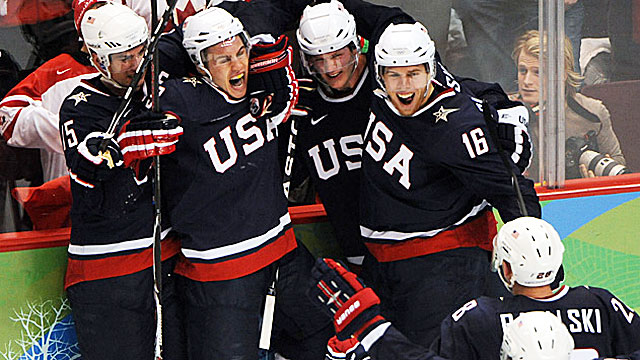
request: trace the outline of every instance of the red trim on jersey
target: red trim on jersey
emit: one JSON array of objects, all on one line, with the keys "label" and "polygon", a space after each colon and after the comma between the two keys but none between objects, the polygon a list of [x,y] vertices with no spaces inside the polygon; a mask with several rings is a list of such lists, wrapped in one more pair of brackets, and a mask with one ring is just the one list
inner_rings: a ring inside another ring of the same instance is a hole
[{"label": "red trim on jersey", "polygon": [[478,247],[490,251],[492,250],[492,241],[497,232],[497,223],[492,211],[486,209],[483,215],[470,222],[453,229],[442,232],[433,237],[427,238],[418,238],[393,244],[382,244],[365,242],[366,246],[379,262],[387,262],[407,259],[463,247]]},{"label": "red trim on jersey", "polygon": [[[92,260],[88,260],[68,259],[67,270],[65,278],[65,289],[73,285],[81,282],[115,277],[127,275],[135,273],[151,267],[153,263],[153,248],[148,248],[139,253]],[[162,242],[161,252],[163,261],[179,253],[180,247],[180,242],[178,238],[172,235],[168,235]]]},{"label": "red trim on jersey", "polygon": [[293,229],[289,228],[281,237],[258,250],[248,255],[226,261],[211,264],[207,263],[195,263],[191,262],[182,255],[179,258],[175,268],[175,273],[179,274],[195,281],[218,281],[234,279],[251,274],[269,265],[297,247]]},{"label": "red trim on jersey", "polygon": [[[24,107],[29,105],[29,102],[24,100],[9,100],[11,101],[7,101],[0,103],[0,106],[15,107]],[[33,100],[40,100],[40,98],[36,98]]]}]

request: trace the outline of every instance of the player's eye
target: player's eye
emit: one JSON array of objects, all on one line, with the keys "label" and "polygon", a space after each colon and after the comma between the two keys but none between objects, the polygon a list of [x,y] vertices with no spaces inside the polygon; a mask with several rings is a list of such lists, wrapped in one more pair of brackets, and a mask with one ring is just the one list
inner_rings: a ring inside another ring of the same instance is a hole
[{"label": "player's eye", "polygon": [[247,51],[246,47],[242,47],[235,56],[239,59],[245,58],[247,55]]},{"label": "player's eye", "polygon": [[221,56],[214,59],[214,64],[219,66],[221,65],[225,65],[231,62],[231,57],[229,56]]}]

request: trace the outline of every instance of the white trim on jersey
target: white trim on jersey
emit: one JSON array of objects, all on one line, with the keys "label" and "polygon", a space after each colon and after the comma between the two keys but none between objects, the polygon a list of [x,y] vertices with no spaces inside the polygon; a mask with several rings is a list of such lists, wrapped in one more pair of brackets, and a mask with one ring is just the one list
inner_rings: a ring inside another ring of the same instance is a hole
[{"label": "white trim on jersey", "polygon": [[380,339],[391,325],[390,321],[379,325],[374,329],[367,334],[361,342],[362,345],[367,353],[370,348],[374,345],[376,341]]},{"label": "white trim on jersey", "polygon": [[229,256],[241,253],[258,247],[277,236],[291,221],[289,213],[287,211],[279,220],[279,224],[261,235],[232,244],[216,248],[205,250],[199,250],[182,248],[182,252],[186,257],[207,260],[212,260]]},{"label": "white trim on jersey", "polygon": [[322,86],[318,86],[318,92],[322,99],[328,102],[335,103],[347,102],[356,96],[361,88],[365,81],[372,81],[368,77],[369,71],[367,66],[365,69],[353,92],[350,94],[340,98],[332,98],[326,95],[322,88]]},{"label": "white trim on jersey", "polygon": [[[98,245],[79,245],[69,244],[68,251],[69,254],[85,256],[92,255],[99,255],[133,250],[144,249],[153,245],[154,237],[153,236],[145,238],[125,241],[117,243]],[[161,231],[161,238],[166,237],[171,228]]]},{"label": "white trim on jersey", "polygon": [[446,227],[427,231],[415,232],[406,233],[408,232],[390,231],[376,231],[360,225],[360,231],[362,236],[369,239],[388,240],[402,241],[408,239],[421,237],[422,238],[427,238],[432,237],[448,229],[452,226],[456,226],[461,224],[471,217],[476,215],[490,204],[484,199],[479,205],[474,206],[468,214],[454,224]]}]

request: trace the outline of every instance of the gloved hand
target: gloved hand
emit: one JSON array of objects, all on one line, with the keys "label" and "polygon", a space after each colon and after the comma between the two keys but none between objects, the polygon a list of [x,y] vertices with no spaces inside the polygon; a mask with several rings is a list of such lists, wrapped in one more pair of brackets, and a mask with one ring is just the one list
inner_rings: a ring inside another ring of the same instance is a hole
[{"label": "gloved hand", "polygon": [[349,338],[343,341],[338,340],[336,336],[329,339],[327,346],[327,353],[324,359],[337,360],[363,360],[370,359],[369,355],[357,339],[353,338]]},{"label": "gloved hand", "polygon": [[[71,167],[72,171],[79,177],[84,180],[90,181],[97,180],[106,180],[111,174],[111,169],[122,166],[123,162],[123,155],[116,141],[107,134],[102,132],[92,132],[78,145],[77,150],[81,157],[76,157]],[[104,151],[100,150],[104,140],[108,144]]]},{"label": "gloved hand", "polygon": [[317,84],[315,80],[311,78],[297,78],[298,86],[298,100],[295,106],[292,111],[291,115],[296,116],[303,117],[308,116],[314,111],[309,101],[313,96],[317,96],[315,93],[317,89]]},{"label": "gloved hand", "polygon": [[501,101],[494,104],[498,114],[497,133],[501,146],[507,153],[522,173],[527,169],[530,163],[532,154],[532,146],[527,128],[528,124],[529,114],[527,109],[522,103],[511,101]]},{"label": "gloved hand", "polygon": [[292,48],[288,44],[288,38],[283,34],[273,43],[260,43],[253,45],[250,52],[248,90],[250,101],[250,110],[255,119],[268,115],[277,124],[287,120],[298,99],[298,83],[291,66],[292,56]]},{"label": "gloved hand", "polygon": [[343,265],[331,259],[318,259],[312,271],[312,277],[316,285],[310,289],[309,295],[315,303],[325,309],[334,319],[334,324],[338,340],[345,340],[353,336],[360,339],[366,335],[377,326],[386,321],[380,314],[380,300],[373,290],[365,286],[363,282],[353,273],[348,271]]},{"label": "gloved hand", "polygon": [[180,119],[174,113],[157,113],[149,111],[145,111],[128,120],[121,129],[117,139],[118,144],[122,150],[125,166],[130,166],[135,163],[153,156],[169,154],[175,151],[175,145],[180,137],[183,133],[183,129],[179,125]]}]

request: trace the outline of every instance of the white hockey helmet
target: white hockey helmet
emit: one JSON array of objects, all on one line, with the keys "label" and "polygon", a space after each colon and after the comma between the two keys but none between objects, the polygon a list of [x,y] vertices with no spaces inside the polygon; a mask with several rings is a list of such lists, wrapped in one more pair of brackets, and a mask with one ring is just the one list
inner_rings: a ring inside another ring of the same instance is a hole
[{"label": "white hockey helmet", "polygon": [[[301,57],[303,65],[306,71],[312,74],[314,73],[306,57],[316,55],[321,55],[342,49],[346,46],[351,45],[357,50],[356,53],[360,52],[359,40],[356,31],[356,23],[354,17],[346,10],[341,2],[337,0],[331,0],[330,2],[317,4],[308,6],[304,9],[296,35],[301,51]],[[357,63],[357,55],[355,60]]]},{"label": "white hockey helmet", "polygon": [[375,63],[376,79],[383,90],[387,91],[382,78],[384,67],[408,66],[424,64],[429,75],[427,81],[427,86],[431,81],[435,74],[435,44],[431,39],[426,28],[421,23],[417,22],[412,24],[390,24],[384,31],[375,47]]},{"label": "white hockey helmet", "polygon": [[[510,291],[516,282],[523,286],[534,287],[552,284],[562,263],[564,246],[559,235],[552,225],[543,220],[532,217],[521,217],[504,224],[494,239],[493,244],[493,254],[492,267],[499,273],[501,280]],[[509,263],[513,274],[510,281],[506,280],[501,268],[503,261]]]},{"label": "white hockey helmet", "polygon": [[505,327],[500,353],[500,360],[569,360],[570,354],[574,348],[574,341],[567,328],[558,317],[549,312],[543,311],[531,311],[533,312],[522,313]]},{"label": "white hockey helmet", "polygon": [[206,66],[203,56],[203,51],[210,47],[235,36],[239,36],[249,51],[250,47],[250,43],[249,38],[240,20],[233,16],[224,9],[216,7],[210,7],[187,18],[182,26],[184,35],[182,43],[193,63],[207,74],[212,81],[212,76]]},{"label": "white hockey helmet", "polygon": [[87,10],[81,21],[81,30],[85,44],[89,50],[97,55],[98,63],[93,63],[93,65],[111,80],[111,75],[109,68],[111,55],[116,54],[130,50],[140,45],[147,43],[149,35],[146,21],[127,6],[111,2],[108,2],[102,6],[95,9]]}]

